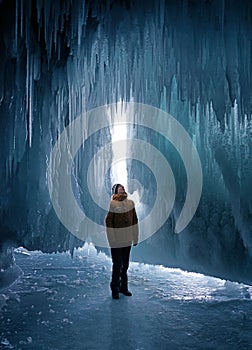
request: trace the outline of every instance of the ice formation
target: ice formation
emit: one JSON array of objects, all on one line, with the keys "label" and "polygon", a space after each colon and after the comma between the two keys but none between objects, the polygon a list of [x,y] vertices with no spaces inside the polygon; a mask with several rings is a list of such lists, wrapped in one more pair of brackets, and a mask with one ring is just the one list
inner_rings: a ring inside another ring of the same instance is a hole
[{"label": "ice formation", "polygon": [[[134,250],[134,259],[168,265],[251,283],[252,228],[252,188],[251,184],[252,166],[251,120],[252,108],[252,72],[251,68],[252,6],[251,1],[243,1],[238,4],[233,1],[119,1],[1,0],[0,5],[0,107],[1,143],[0,194],[1,265],[3,269],[12,264],[11,247],[21,245],[31,250],[39,249],[45,252],[71,250],[82,244],[61,225],[51,205],[47,183],[47,172],[51,150],[62,130],[80,114],[96,107],[120,101],[134,101],[157,107],[172,114],[185,128],[195,143],[202,161],[204,183],[201,201],[195,216],[183,233],[176,235],[173,230],[175,213],[181,206],[183,191],[179,194],[174,212],[159,232]],[[146,169],[131,161],[128,172],[141,180],[146,191],[152,178],[151,172],[145,177]],[[94,147],[98,148],[111,138],[109,131],[93,136],[86,155],[91,158]],[[143,139],[151,141],[165,154],[169,148],[161,139],[153,138],[149,130],[140,129],[137,134]],[[176,178],[179,183],[184,181],[183,167],[174,160]],[[86,171],[80,155],[76,162],[76,177],[82,171]],[[84,184],[83,196],[87,195]],[[155,194],[150,190],[150,199]],[[89,211],[93,208],[90,200]]]}]

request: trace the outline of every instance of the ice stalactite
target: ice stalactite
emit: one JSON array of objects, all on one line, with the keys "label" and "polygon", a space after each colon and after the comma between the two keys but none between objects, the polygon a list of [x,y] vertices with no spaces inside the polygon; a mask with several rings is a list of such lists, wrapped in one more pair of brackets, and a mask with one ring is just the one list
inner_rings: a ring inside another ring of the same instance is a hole
[{"label": "ice stalactite", "polygon": [[[0,4],[0,86],[1,166],[0,173],[1,205],[0,209],[1,229],[12,232],[16,241],[31,249],[47,251],[65,250],[81,243],[71,237],[58,221],[51,206],[48,191],[46,174],[51,150],[62,130],[81,113],[102,105],[120,101],[132,101],[145,103],[165,110],[170,113],[183,125],[194,140],[202,160],[205,184],[201,204],[196,216],[188,230],[180,236],[171,236],[169,222],[162,232],[167,252],[162,252],[161,259],[164,263],[218,274],[218,266],[222,266],[223,275],[238,279],[247,279],[246,273],[241,272],[245,264],[249,265],[252,246],[250,235],[252,209],[250,187],[252,153],[251,149],[252,81],[251,59],[252,7],[250,0],[238,4],[232,0],[212,1],[117,1],[3,0]],[[237,263],[231,272],[228,267],[231,254],[237,255]],[[204,258],[197,251],[210,251],[212,246],[215,252]],[[180,180],[180,171],[178,167],[177,176]],[[153,243],[159,248],[161,242]]]}]

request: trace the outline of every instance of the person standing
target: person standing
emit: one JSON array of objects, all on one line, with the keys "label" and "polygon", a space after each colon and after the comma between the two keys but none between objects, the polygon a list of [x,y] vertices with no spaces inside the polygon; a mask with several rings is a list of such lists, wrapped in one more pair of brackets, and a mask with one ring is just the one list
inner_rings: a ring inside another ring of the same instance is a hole
[{"label": "person standing", "polygon": [[132,243],[135,247],[138,243],[139,233],[138,220],[135,208],[134,202],[128,199],[123,185],[119,184],[115,184],[112,188],[113,197],[110,203],[110,207],[105,220],[106,222],[106,228],[108,241],[111,249],[112,265],[112,279],[110,285],[113,299],[119,299],[119,292],[127,296],[131,296],[132,294],[128,289],[128,279],[127,272],[129,265],[130,252]]}]

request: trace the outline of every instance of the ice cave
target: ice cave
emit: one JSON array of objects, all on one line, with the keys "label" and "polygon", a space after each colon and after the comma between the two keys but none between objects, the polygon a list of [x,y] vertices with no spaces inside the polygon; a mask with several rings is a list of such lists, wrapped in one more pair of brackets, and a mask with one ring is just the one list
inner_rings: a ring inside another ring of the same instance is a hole
[{"label": "ice cave", "polygon": [[[84,0],[0,0],[0,7],[0,261],[0,349],[68,349],[252,349],[252,344],[252,91],[252,2],[247,0]],[[114,183],[123,183],[135,203],[139,221],[140,241],[131,251],[129,278],[133,294],[131,298],[121,297],[119,303],[111,300],[109,284],[111,266],[110,249],[106,242],[104,221]]]}]

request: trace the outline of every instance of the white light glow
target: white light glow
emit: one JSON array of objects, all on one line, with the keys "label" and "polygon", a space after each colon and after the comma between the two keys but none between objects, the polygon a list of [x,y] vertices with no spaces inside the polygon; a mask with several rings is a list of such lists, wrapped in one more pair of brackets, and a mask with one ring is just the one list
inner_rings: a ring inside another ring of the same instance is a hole
[{"label": "white light glow", "polygon": [[[127,124],[122,124],[120,125],[114,125],[112,128],[111,133],[111,137],[113,157],[112,166],[111,176],[112,184],[119,183],[123,184],[127,189],[127,167],[126,163],[127,149],[127,142],[120,146],[124,148],[122,149],[118,150],[118,146],[117,141],[127,140]],[[126,120],[126,111],[122,108],[118,108],[117,113],[120,113],[120,117],[122,121]],[[121,158],[120,158],[118,162],[118,154],[119,152]],[[116,162],[113,160],[117,159],[117,161]],[[122,153],[124,157],[122,159]]]}]

